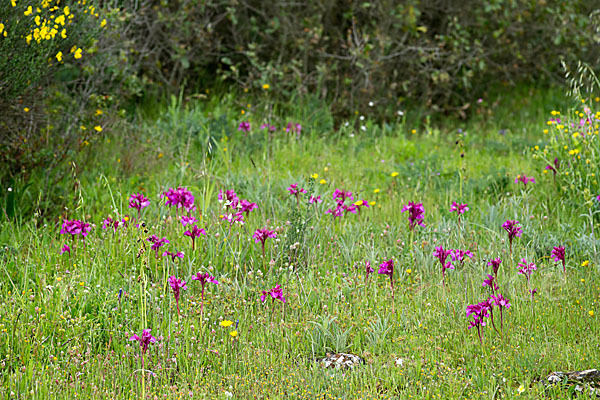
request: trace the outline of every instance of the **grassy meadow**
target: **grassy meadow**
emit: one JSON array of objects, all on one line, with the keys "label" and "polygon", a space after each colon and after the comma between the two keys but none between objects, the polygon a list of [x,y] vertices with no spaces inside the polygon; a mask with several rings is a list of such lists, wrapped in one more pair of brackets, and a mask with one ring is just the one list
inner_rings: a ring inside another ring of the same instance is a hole
[{"label": "grassy meadow", "polygon": [[[4,217],[0,225],[0,398],[249,399],[562,399],[570,396],[568,387],[545,388],[541,382],[550,372],[600,368],[600,260],[597,254],[599,153],[597,99],[573,102],[560,91],[524,89],[474,102],[468,123],[451,118],[432,120],[416,111],[398,109],[397,120],[377,125],[367,113],[338,124],[318,103],[308,100],[283,105],[232,95],[149,106],[115,127],[95,151],[69,161],[73,174],[63,192],[68,205],[57,219],[21,218],[20,210],[35,210],[39,195],[25,182],[3,190]],[[492,286],[511,304],[479,320],[484,326],[469,327],[474,315],[466,316],[467,306],[488,300],[493,290],[483,282],[493,274],[490,260],[502,259]],[[338,351],[359,355],[367,362],[352,369],[326,369],[314,360]],[[438,247],[472,252],[463,261],[446,258],[453,265],[444,270],[435,252]],[[423,204],[423,226],[409,223],[408,203]],[[510,240],[503,225],[508,220],[516,220],[523,233]],[[146,206],[130,207],[130,196],[138,193],[149,202]],[[194,197],[170,198],[167,190],[181,187]],[[551,257],[554,247],[565,247],[565,265]],[[393,275],[379,273],[381,264],[393,259]],[[469,205],[465,213],[450,212],[453,202]],[[254,232],[268,227],[263,249]],[[193,239],[184,233],[195,226],[205,231]],[[186,289],[173,290],[175,277],[186,281]],[[537,268],[520,274],[522,259]],[[257,205],[240,213],[241,200]],[[523,174],[536,180],[523,185]],[[595,398],[589,392],[577,398]],[[367,278],[367,261],[373,270]]]}]

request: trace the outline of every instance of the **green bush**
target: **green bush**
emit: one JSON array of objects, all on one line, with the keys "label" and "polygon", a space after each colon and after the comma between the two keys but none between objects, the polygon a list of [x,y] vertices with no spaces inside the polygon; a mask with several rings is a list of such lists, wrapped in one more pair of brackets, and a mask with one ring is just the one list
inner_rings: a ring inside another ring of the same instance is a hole
[{"label": "green bush", "polygon": [[506,0],[445,2],[434,0],[382,1],[378,2],[348,1],[275,2],[223,0],[192,1],[138,0],[122,0],[114,3],[129,12],[127,35],[133,44],[139,75],[168,89],[178,91],[182,85],[197,90],[214,84],[215,79],[237,84],[248,90],[268,90],[279,97],[287,99],[302,93],[316,94],[331,101],[331,108],[337,115],[348,116],[367,107],[372,100],[380,117],[389,116],[409,102],[466,116],[474,99],[484,94],[491,81],[500,84],[513,84],[517,82],[561,79],[560,59],[572,63],[579,59],[590,62],[598,62],[598,33],[594,31],[593,2],[582,0],[567,2],[555,0],[523,1]]}]

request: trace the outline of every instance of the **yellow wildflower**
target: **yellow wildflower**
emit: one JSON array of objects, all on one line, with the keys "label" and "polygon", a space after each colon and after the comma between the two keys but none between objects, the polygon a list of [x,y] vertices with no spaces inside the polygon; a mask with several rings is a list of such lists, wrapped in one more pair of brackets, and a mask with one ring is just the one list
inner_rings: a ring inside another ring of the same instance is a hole
[{"label": "yellow wildflower", "polygon": [[397,172],[393,172],[392,174],[391,172],[391,177],[395,177],[399,175],[399,173]]},{"label": "yellow wildflower", "polygon": [[103,130],[101,126],[98,125],[93,128],[98,132],[102,132],[102,130]]},{"label": "yellow wildflower", "polygon": [[62,62],[62,59],[63,55],[62,51],[60,51],[55,55],[57,56],[55,56],[58,61],[58,62]]},{"label": "yellow wildflower", "polygon": [[235,330],[233,331],[232,331],[229,333],[232,338],[235,338],[238,334],[239,333]]},{"label": "yellow wildflower", "polygon": [[31,15],[33,11],[32,6],[28,6],[27,10],[24,13],[25,16],[27,16]]},{"label": "yellow wildflower", "polygon": [[228,327],[232,325],[233,323],[234,322],[227,320],[225,320],[220,322],[220,326],[224,327]]},{"label": "yellow wildflower", "polygon": [[264,90],[268,90],[270,87],[270,85],[268,84],[263,84],[262,87]]},{"label": "yellow wildflower", "polygon": [[82,58],[82,50],[81,48],[77,48],[75,51],[74,57],[75,59],[79,59]]},{"label": "yellow wildflower", "polygon": [[326,184],[326,180],[325,179],[321,179],[319,183],[322,184]]}]

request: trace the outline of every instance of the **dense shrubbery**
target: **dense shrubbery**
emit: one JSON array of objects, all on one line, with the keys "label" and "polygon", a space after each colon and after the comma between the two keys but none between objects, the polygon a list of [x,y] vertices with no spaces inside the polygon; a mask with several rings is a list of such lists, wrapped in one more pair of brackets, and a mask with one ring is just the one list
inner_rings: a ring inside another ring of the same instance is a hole
[{"label": "dense shrubbery", "polygon": [[[525,80],[548,80],[562,76],[560,59],[570,63],[576,60],[598,61],[593,19],[594,5],[588,1],[510,1],[506,0],[457,2],[433,0],[414,0],[402,2],[324,1],[301,2],[223,1],[212,0],[203,2],[139,0],[127,33],[135,42],[135,47],[142,58],[139,73],[169,88],[178,88],[185,83],[189,86],[210,85],[214,78],[225,79],[249,89],[268,85],[277,95],[288,98],[309,92],[331,100],[334,113],[347,115],[373,101],[381,105],[381,113],[394,113],[399,105],[409,101],[429,106],[434,110],[455,111],[463,115],[473,98],[482,94],[491,81],[508,84]],[[131,7],[133,2],[123,1],[122,6]]]}]

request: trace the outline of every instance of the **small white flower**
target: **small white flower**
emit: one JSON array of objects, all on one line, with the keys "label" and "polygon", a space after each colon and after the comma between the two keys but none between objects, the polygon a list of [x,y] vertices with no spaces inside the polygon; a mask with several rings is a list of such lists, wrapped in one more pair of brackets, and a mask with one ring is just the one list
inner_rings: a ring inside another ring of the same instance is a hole
[{"label": "small white flower", "polygon": [[362,126],[359,128],[363,131],[366,131],[367,130],[366,126],[362,125],[364,126]]},{"label": "small white flower", "polygon": [[370,107],[373,107],[374,106],[374,102],[372,101],[371,101],[368,103]]},{"label": "small white flower", "polygon": [[400,110],[398,112],[397,110],[397,114],[400,116],[403,116],[404,114],[404,112]]},{"label": "small white flower", "polygon": [[12,192],[13,189],[10,187],[8,189],[9,192]]},{"label": "small white flower", "polygon": [[230,398],[234,397],[233,396],[233,393],[228,391],[224,391],[225,397]]},{"label": "small white flower", "polygon": [[364,121],[365,118],[362,114],[359,119],[362,121]]},{"label": "small white flower", "polygon": [[399,358],[395,360],[396,367],[397,366],[398,366],[402,367],[404,362],[405,361],[401,358]]}]

